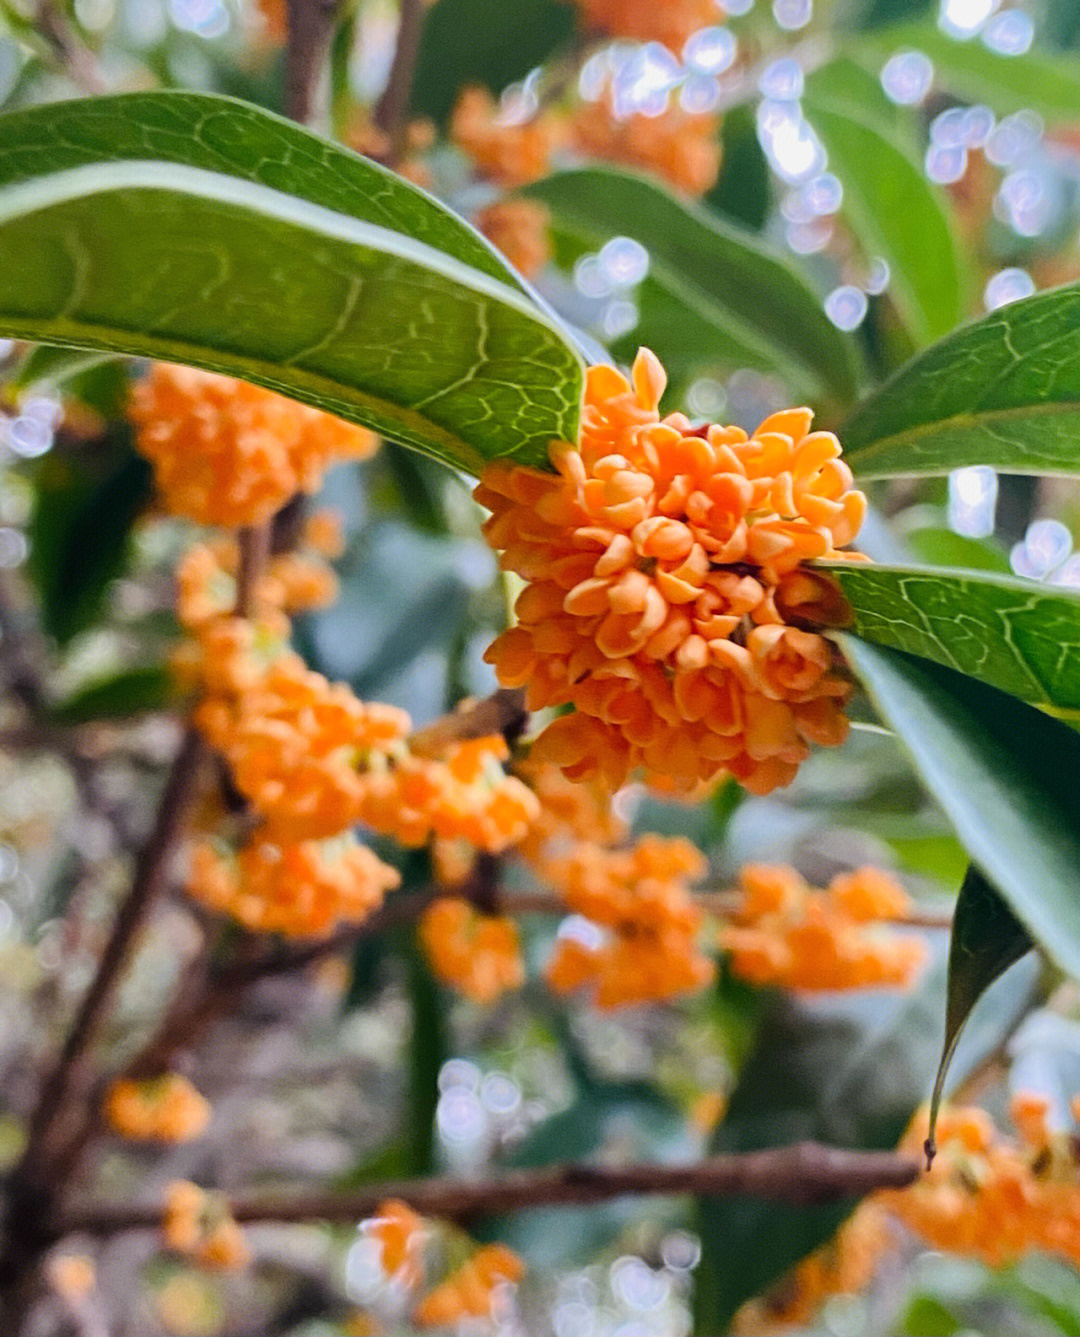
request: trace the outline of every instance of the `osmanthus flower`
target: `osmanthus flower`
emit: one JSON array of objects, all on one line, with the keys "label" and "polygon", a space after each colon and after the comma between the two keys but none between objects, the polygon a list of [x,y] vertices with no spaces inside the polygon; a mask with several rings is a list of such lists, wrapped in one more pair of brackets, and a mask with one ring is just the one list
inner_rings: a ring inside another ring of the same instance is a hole
[{"label": "osmanthus flower", "polygon": [[299,492],[313,492],[319,487],[324,471],[334,463],[367,458],[377,449],[378,438],[369,431],[246,382],[193,368],[157,362],[134,386],[129,407],[137,449],[153,463],[156,485],[165,509],[203,524],[233,528],[263,523]]},{"label": "osmanthus flower", "polygon": [[715,183],[719,173],[721,154],[719,117],[711,113],[689,111],[673,102],[657,116],[635,111],[627,116],[616,113],[609,87],[598,100],[581,103],[571,115],[570,134],[572,146],[586,156],[642,168],[662,178],[689,195],[704,195]]},{"label": "osmanthus flower", "polygon": [[717,25],[723,21],[724,11],[718,0],[575,0],[584,27],[616,37],[630,38],[642,42],[657,41],[663,43],[676,53],[680,52],[689,38],[697,31]]},{"label": "osmanthus flower", "polygon": [[182,1143],[198,1137],[205,1129],[211,1117],[211,1106],[188,1079],[175,1072],[144,1079],[120,1078],[112,1082],[106,1093],[103,1107],[106,1120],[113,1130],[127,1139]]},{"label": "osmanthus flower", "polygon": [[533,746],[535,758],[560,765],[571,780],[601,775],[613,789],[638,769],[683,793],[727,773],[758,794],[790,782],[813,742],[837,746],[848,734],[843,705],[851,686],[828,639],[791,621],[808,613],[834,613],[838,597],[826,577],[801,565],[816,558],[843,558],[865,515],[866,499],[855,489],[835,435],[811,431],[811,410],[799,407],[769,416],[751,435],[737,427],[695,426],[682,413],[658,413],[667,377],[655,356],[642,349],[629,379],[606,365],[589,369],[579,443],[551,446],[552,473],[496,461],[487,466],[474,496],[492,512],[483,529],[502,566],[527,582],[515,605],[517,624],[497,638],[486,655],[504,686],[525,686],[528,708],[575,707],[546,726]]},{"label": "osmanthus flower", "polygon": [[551,247],[548,232],[550,217],[546,208],[537,202],[524,199],[505,199],[496,201],[479,211],[474,220],[477,227],[502,253],[517,270],[527,278],[533,278],[551,258]]},{"label": "osmanthus flower", "polygon": [[888,922],[903,918],[910,910],[910,900],[899,882],[884,871],[867,866],[835,877],[824,891],[809,887],[796,870],[788,866],[746,865],[738,876],[743,898],[732,923],[720,929],[719,946],[729,954],[731,972],[751,983],[814,990],[824,990],[908,985],[925,962],[926,950],[922,940],[890,930]]},{"label": "osmanthus flower", "polygon": [[520,1258],[505,1245],[491,1244],[478,1249],[466,1262],[424,1298],[412,1312],[413,1322],[420,1327],[450,1327],[468,1319],[493,1321],[499,1317],[514,1286],[524,1275],[525,1268]]},{"label": "osmanthus flower", "polygon": [[167,1188],[162,1228],[165,1246],[206,1267],[221,1270],[236,1270],[250,1263],[250,1252],[242,1231],[230,1214],[225,1198],[219,1193],[204,1190],[189,1180],[173,1181]]},{"label": "osmanthus flower", "polygon": [[516,922],[506,917],[482,914],[463,898],[449,897],[436,900],[423,912],[418,925],[419,940],[432,971],[437,978],[476,1002],[489,1004],[505,992],[519,988],[524,983],[525,975]]},{"label": "osmanthus flower", "polygon": [[403,1202],[395,1199],[388,1199],[380,1204],[375,1215],[360,1223],[361,1232],[376,1241],[379,1247],[379,1260],[386,1278],[405,1289],[413,1289],[423,1280],[424,1272],[423,1250],[428,1228],[424,1219]]},{"label": "osmanthus flower", "polygon": [[704,917],[692,898],[687,883],[703,876],[708,866],[704,855],[687,839],[644,835],[626,849],[608,849],[596,843],[580,842],[565,857],[547,856],[544,873],[559,890],[568,907],[599,929],[593,942],[570,932],[561,934],[544,973],[547,983],[557,994],[588,990],[598,1008],[669,1000],[704,987],[715,977],[714,963],[698,949],[697,939]]},{"label": "osmanthus flower", "polygon": [[[986,1111],[972,1107],[943,1108],[936,1127],[937,1154],[931,1169],[909,1189],[879,1192],[874,1198],[884,1204],[914,1233],[933,1247],[977,1258],[995,1268],[1012,1263],[1032,1252],[1053,1254],[1080,1265],[1080,1158],[1074,1127],[1050,1128],[1050,1101],[1039,1093],[1021,1092],[1014,1095],[1010,1111],[1018,1135],[1012,1139],[998,1130]],[[921,1110],[901,1142],[901,1149],[920,1154],[930,1126],[926,1109]],[[1071,1102],[1072,1121],[1080,1120],[1080,1096]]]},{"label": "osmanthus flower", "polygon": [[498,103],[486,89],[473,85],[462,90],[452,114],[449,129],[450,140],[469,157],[480,175],[506,187],[519,186],[537,180],[549,172],[552,153],[566,141],[566,127],[563,118],[554,112],[547,111],[520,121],[507,118],[501,114]]},{"label": "osmanthus flower", "polygon": [[343,923],[360,924],[381,904],[385,893],[399,885],[401,875],[348,833],[329,840],[282,845],[256,838],[235,855],[208,842],[198,843],[191,852],[186,887],[189,895],[210,909],[227,914],[251,931],[278,933],[292,937],[324,937]]}]

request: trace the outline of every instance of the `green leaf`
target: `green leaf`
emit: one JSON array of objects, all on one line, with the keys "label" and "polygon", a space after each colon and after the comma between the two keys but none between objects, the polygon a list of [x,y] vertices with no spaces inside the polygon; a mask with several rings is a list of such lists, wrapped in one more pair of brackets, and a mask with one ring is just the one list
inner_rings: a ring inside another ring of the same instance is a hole
[{"label": "green leaf", "polygon": [[768,165],[757,134],[754,114],[749,106],[737,106],[725,113],[721,130],[722,151],[720,172],[716,183],[706,197],[706,203],[732,223],[758,233],[764,227],[770,203],[770,175]]},{"label": "green leaf", "polygon": [[836,636],[845,657],[863,685],[883,722],[894,730],[926,786],[940,804],[974,863],[1002,896],[1035,941],[1068,973],[1080,977],[1080,798],[1075,778],[1080,774],[1080,733],[972,677],[843,635]]},{"label": "green leaf", "polygon": [[927,1155],[933,1147],[937,1114],[949,1065],[965,1022],[986,989],[1013,964],[1034,946],[1029,934],[1000,895],[976,867],[972,866],[962,884],[954,913],[949,954],[944,1046],[931,1098]]},{"label": "green leaf", "polygon": [[841,210],[868,259],[885,258],[891,273],[888,292],[916,344],[925,344],[949,332],[964,314],[966,283],[959,248],[938,190],[928,182],[921,165],[899,137],[887,134],[864,111],[856,111],[846,94],[832,102],[822,86],[806,97],[806,111],[828,154],[830,168],[840,179],[844,190]]},{"label": "green leaf", "polygon": [[859,638],[916,655],[977,678],[1055,715],[1080,719],[1080,593],[1012,576],[984,572],[856,563],[833,563],[826,568],[842,590],[855,616],[849,630]]},{"label": "green leaf", "polygon": [[914,558],[920,562],[932,565],[991,571],[1003,574],[1011,574],[1011,567],[1006,552],[991,539],[979,539],[959,534],[945,526],[929,525],[904,533],[904,542]]},{"label": "green leaf", "polygon": [[60,386],[90,369],[97,367],[113,359],[117,355],[107,352],[39,344],[31,348],[22,359],[8,384],[17,392],[24,392],[32,388]]},{"label": "green leaf", "polygon": [[573,35],[575,16],[573,6],[561,0],[437,0],[426,15],[412,90],[411,109],[414,115],[429,117],[442,124],[449,116],[461,89],[469,84],[480,84],[496,94],[543,63]]},{"label": "green leaf", "polygon": [[124,444],[116,441],[101,460],[62,459],[58,456],[45,456],[35,476],[36,503],[28,534],[30,542],[29,572],[38,589],[43,629],[63,644],[93,624],[103,608],[111,581],[124,572],[133,524],[151,498],[151,467]]},{"label": "green leaf", "polygon": [[696,205],[682,202],[645,177],[609,168],[591,167],[561,172],[527,188],[524,193],[545,203],[552,212],[555,230],[570,234],[583,249],[598,250],[615,235],[632,235],[649,251],[649,271],[638,291],[639,325],[621,344],[622,351],[631,354],[639,341],[651,346],[673,375],[691,374],[721,364],[775,371],[804,390],[824,386],[843,403],[851,400],[860,371],[855,341],[834,327],[824,313],[820,298],[790,262],[749,234],[718,219]]},{"label": "green leaf", "polygon": [[1080,112],[1080,72],[1074,59],[1038,51],[1030,51],[1016,57],[998,54],[976,39],[961,41],[951,37],[929,22],[894,25],[849,41],[844,49],[877,72],[891,55],[904,50],[921,50],[933,63],[936,85],[973,102],[984,102],[999,113],[1008,113],[1031,108],[1051,121],[1074,122]]},{"label": "green leaf", "polygon": [[49,715],[51,721],[69,725],[105,719],[120,718],[167,708],[176,696],[175,680],[166,665],[147,665],[122,671],[89,683],[77,692],[51,707]]},{"label": "green leaf", "polygon": [[583,378],[581,359],[562,327],[533,301],[481,237],[431,198],[377,166],[251,106],[199,95],[160,93],[45,105],[0,119],[0,332],[20,338],[164,358],[234,374],[323,408],[473,473],[494,456],[544,466],[551,438],[575,438]]},{"label": "green leaf", "polygon": [[1070,474],[1080,472],[1080,285],[1070,285],[1015,302],[963,327],[909,363],[860,405],[841,432],[847,460],[862,479],[942,473],[967,465],[986,464],[1012,474]]}]

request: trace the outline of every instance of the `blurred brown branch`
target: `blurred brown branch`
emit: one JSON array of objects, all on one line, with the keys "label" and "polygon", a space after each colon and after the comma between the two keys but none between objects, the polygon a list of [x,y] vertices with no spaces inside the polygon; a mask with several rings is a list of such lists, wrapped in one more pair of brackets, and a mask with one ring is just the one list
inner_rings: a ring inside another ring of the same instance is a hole
[{"label": "blurred brown branch", "polygon": [[394,55],[386,86],[375,109],[374,125],[385,134],[389,141],[389,150],[385,159],[387,165],[392,167],[400,160],[405,146],[404,142],[408,124],[408,110],[425,14],[425,0],[400,0],[400,17]]},{"label": "blurred brown branch", "polygon": [[316,96],[339,11],[339,0],[286,0],[288,20],[285,84],[285,114],[303,125],[318,120]]}]

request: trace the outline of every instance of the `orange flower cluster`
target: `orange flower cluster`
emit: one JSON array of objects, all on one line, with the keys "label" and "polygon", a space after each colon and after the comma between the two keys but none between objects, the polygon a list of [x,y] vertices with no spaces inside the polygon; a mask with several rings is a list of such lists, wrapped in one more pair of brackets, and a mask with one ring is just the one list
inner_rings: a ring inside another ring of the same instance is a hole
[{"label": "orange flower cluster", "polygon": [[199,843],[192,851],[186,888],[189,895],[212,910],[228,914],[251,931],[283,934],[293,937],[324,937],[343,923],[361,924],[382,902],[385,892],[399,885],[401,875],[348,833],[333,839],[282,846],[257,839],[234,855],[221,853],[208,842]]},{"label": "orange flower cluster", "polygon": [[[711,113],[691,112],[672,102],[659,116],[638,112],[623,116],[616,115],[609,91],[598,100],[581,104],[570,119],[573,146],[585,156],[624,164],[651,172],[690,195],[704,195],[715,183],[719,173],[721,154],[719,117]],[[652,14],[663,13],[664,6],[650,3]]]},{"label": "orange flower cluster", "polygon": [[[1013,1099],[1011,1111],[1019,1135],[1016,1140],[1000,1136],[988,1114],[978,1108],[962,1107],[941,1111],[936,1130],[938,1153],[931,1170],[908,1190],[885,1191],[876,1195],[915,1233],[935,1247],[977,1258],[994,1267],[1011,1263],[1033,1251],[1055,1254],[1080,1266],[1080,1152],[1073,1132],[1052,1132],[1048,1125],[1049,1101],[1035,1094],[1021,1093]],[[902,1141],[901,1148],[919,1154],[928,1133],[928,1113],[923,1109]],[[1073,1118],[1080,1120],[1079,1096],[1072,1103]]]},{"label": "orange flower cluster", "polygon": [[140,1080],[121,1078],[111,1082],[104,1100],[104,1113],[111,1128],[123,1137],[135,1140],[150,1140],[171,1143],[183,1143],[198,1137],[206,1128],[212,1112],[210,1104],[187,1079],[178,1074],[171,1073],[156,1077]]},{"label": "orange flower cluster", "polygon": [[401,1201],[391,1199],[380,1204],[376,1216],[363,1223],[361,1228],[379,1243],[382,1268],[387,1277],[408,1289],[415,1287],[423,1278],[423,1248],[426,1231],[424,1220]]},{"label": "orange flower cluster", "polygon": [[925,960],[926,948],[920,939],[887,933],[879,923],[905,917],[911,909],[905,890],[887,873],[869,866],[835,877],[824,891],[810,888],[795,870],[786,866],[749,865],[740,870],[743,899],[735,917],[737,922],[720,930],[719,946],[730,954],[732,972],[754,984],[816,990],[908,985]]},{"label": "orange flower cluster", "polygon": [[71,1304],[78,1305],[88,1297],[97,1284],[96,1269],[93,1260],[85,1254],[63,1254],[49,1259],[45,1271],[48,1283],[55,1292]]},{"label": "orange flower cluster", "polygon": [[233,1219],[222,1195],[205,1191],[189,1181],[174,1181],[167,1189],[163,1228],[164,1239],[167,1247],[185,1255],[204,1266],[225,1270],[235,1270],[248,1265],[250,1254],[242,1231]]},{"label": "orange flower cluster", "polygon": [[288,34],[288,24],[286,0],[255,0],[255,8],[262,23],[267,40],[275,45],[285,44]]},{"label": "orange flower cluster", "polygon": [[767,1296],[746,1303],[737,1313],[731,1330],[738,1337],[761,1337],[793,1327],[809,1325],[824,1300],[835,1295],[851,1295],[862,1291],[871,1280],[883,1256],[894,1243],[887,1214],[882,1206],[873,1200],[865,1200],[829,1243],[800,1262]]},{"label": "orange flower cluster", "polygon": [[519,1257],[504,1245],[493,1244],[482,1247],[456,1271],[424,1298],[413,1312],[413,1320],[419,1327],[448,1327],[466,1319],[492,1320],[498,1316],[501,1297],[524,1276],[524,1266]]},{"label": "orange flower cluster", "polygon": [[539,810],[525,836],[516,844],[515,851],[546,881],[556,881],[561,871],[560,865],[549,866],[548,857],[565,855],[580,841],[593,842],[601,846],[610,846],[624,839],[627,827],[613,808],[611,792],[595,778],[575,782],[568,779],[560,768],[530,756],[516,765],[515,772],[531,789],[537,798]]},{"label": "orange flower cluster", "polygon": [[522,122],[501,118],[497,101],[482,87],[470,87],[463,90],[453,111],[448,133],[452,142],[471,158],[480,174],[503,186],[514,187],[537,180],[548,173],[552,153],[565,141],[566,131],[562,119],[549,112]]},{"label": "orange flower cluster", "polygon": [[714,964],[697,949],[696,938],[702,922],[702,912],[692,901],[686,882],[703,876],[708,866],[702,853],[687,839],[644,835],[629,849],[611,850],[583,842],[566,857],[547,859],[548,873],[561,892],[569,908],[610,931],[595,948],[573,937],[561,936],[545,973],[549,986],[559,994],[590,986],[596,1006],[610,1008],[634,1003],[666,1000],[704,987],[714,976]]},{"label": "orange flower cluster", "polygon": [[469,902],[458,898],[442,898],[432,903],[422,914],[418,928],[419,939],[433,973],[442,981],[479,1003],[491,1003],[503,993],[520,987],[524,981],[524,965],[521,957],[517,925],[510,918],[480,914]]},{"label": "orange flower cluster", "polygon": [[548,235],[549,215],[545,207],[537,202],[520,199],[504,199],[491,204],[479,212],[475,220],[477,227],[503,254],[516,269],[527,278],[533,278],[551,258],[551,248]]},{"label": "orange flower cluster", "polygon": [[550,451],[556,474],[498,462],[488,465],[474,496],[493,513],[483,528],[502,565],[528,582],[515,606],[518,624],[496,639],[487,654],[504,686],[525,686],[530,710],[572,703],[576,710],[551,722],[533,745],[536,757],[559,764],[573,780],[600,774],[615,788],[638,766],[682,792],[728,772],[757,794],[790,782],[813,742],[836,746],[848,730],[842,704],[850,690],[827,639],[786,621],[836,599],[826,578],[799,570],[805,560],[838,557],[857,532],[867,507],[831,433],[810,431],[811,411],[796,408],[768,417],[750,437],[738,427],[694,427],[682,413],[661,418],[657,408],[667,380],[658,359],[642,349],[629,380],[607,365],[589,369],[579,447],[557,442]]},{"label": "orange flower cluster", "polygon": [[678,53],[692,34],[701,29],[721,23],[725,12],[717,0],[640,0],[575,0],[585,27],[614,36],[644,41],[659,41]]},{"label": "orange flower cluster", "polygon": [[203,524],[238,527],[264,523],[296,493],[316,491],[325,470],[335,462],[367,458],[374,452],[378,440],[371,432],[248,383],[192,368],[158,363],[134,387],[129,410],[138,450],[153,463],[157,487],[167,509]]}]

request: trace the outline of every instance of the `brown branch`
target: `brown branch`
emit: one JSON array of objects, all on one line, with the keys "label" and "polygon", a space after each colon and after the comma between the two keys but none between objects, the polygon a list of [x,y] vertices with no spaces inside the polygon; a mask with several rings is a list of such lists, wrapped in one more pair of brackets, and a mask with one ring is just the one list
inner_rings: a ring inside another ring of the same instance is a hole
[{"label": "brown branch", "polygon": [[320,118],[315,100],[338,15],[338,0],[286,0],[288,23],[285,82],[285,110],[288,117],[302,124],[308,124]]},{"label": "brown branch", "polygon": [[390,166],[397,164],[403,155],[408,125],[408,111],[425,15],[425,0],[400,0],[400,17],[394,55],[386,86],[377,104],[374,114],[374,125],[388,137],[389,149],[383,160]]},{"label": "brown branch", "polygon": [[[805,1205],[858,1197],[880,1188],[905,1188],[919,1177],[919,1164],[914,1158],[899,1153],[843,1150],[808,1141],[789,1146],[748,1153],[716,1156],[689,1165],[643,1164],[624,1166],[573,1163],[511,1172],[487,1179],[426,1178],[373,1185],[354,1194],[314,1193],[285,1197],[254,1196],[233,1198],[229,1208],[238,1222],[357,1221],[374,1214],[387,1198],[401,1199],[423,1215],[458,1221],[550,1205],[586,1205],[628,1195],[691,1195],[703,1197],[747,1196]],[[62,1218],[63,1230],[102,1234],[161,1225],[162,1205],[90,1204],[70,1211]]]},{"label": "brown branch", "polygon": [[239,531],[239,558],[235,610],[236,616],[250,618],[255,611],[255,596],[259,580],[265,568],[270,555],[272,521],[263,524],[244,528]]},{"label": "brown branch", "polygon": [[499,689],[490,696],[473,704],[467,708],[452,711],[411,734],[408,740],[410,751],[419,755],[436,756],[451,742],[479,738],[501,733],[511,742],[519,736],[528,722],[528,714],[524,702],[524,691],[516,689]]},{"label": "brown branch", "polygon": [[54,0],[39,0],[34,20],[34,26],[63,63],[64,69],[74,83],[84,92],[90,94],[99,94],[109,91],[107,81],[103,78],[94,57],[73,31],[66,18]]}]

